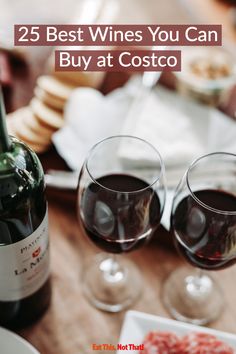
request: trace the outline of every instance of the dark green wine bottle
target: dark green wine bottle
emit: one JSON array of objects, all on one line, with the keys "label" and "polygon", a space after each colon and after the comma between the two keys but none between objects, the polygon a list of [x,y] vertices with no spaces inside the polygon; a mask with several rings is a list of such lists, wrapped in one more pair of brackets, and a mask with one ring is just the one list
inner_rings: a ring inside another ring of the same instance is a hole
[{"label": "dark green wine bottle", "polygon": [[45,187],[43,170],[40,162],[36,154],[22,142],[8,135],[5,120],[5,110],[2,92],[0,87],[0,325],[13,329],[24,327],[30,324],[42,315],[49,305],[51,296],[51,289],[49,273],[49,243],[48,236],[47,203],[45,197]]}]

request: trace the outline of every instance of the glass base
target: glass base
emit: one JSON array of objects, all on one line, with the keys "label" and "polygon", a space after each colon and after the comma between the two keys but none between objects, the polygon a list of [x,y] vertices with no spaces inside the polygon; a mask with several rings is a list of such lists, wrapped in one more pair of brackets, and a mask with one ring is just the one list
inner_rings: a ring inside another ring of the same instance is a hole
[{"label": "glass base", "polygon": [[135,302],[140,295],[141,291],[141,279],[139,271],[132,262],[118,255],[118,261],[116,255],[105,255],[98,255],[85,269],[83,282],[85,295],[92,305],[101,310],[112,312],[118,312],[124,310]]},{"label": "glass base", "polygon": [[204,325],[218,318],[223,309],[223,295],[221,290],[212,278],[201,271],[197,269],[180,268],[172,273],[165,283],[163,289],[163,302],[166,308],[175,319],[199,325]]}]

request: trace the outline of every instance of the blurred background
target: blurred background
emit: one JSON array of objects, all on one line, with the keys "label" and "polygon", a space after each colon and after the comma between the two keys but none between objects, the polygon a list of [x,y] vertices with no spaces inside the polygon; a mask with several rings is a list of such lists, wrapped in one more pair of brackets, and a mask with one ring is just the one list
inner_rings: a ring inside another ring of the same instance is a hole
[{"label": "blurred background", "polygon": [[[174,23],[222,23],[224,32],[224,41],[231,41],[235,47],[236,33],[234,26],[236,21],[233,12],[236,1],[232,0],[227,1],[213,0],[148,0],[144,2],[141,0],[117,0],[119,8],[114,19],[110,22],[121,23]],[[60,2],[43,0],[39,2],[26,0],[19,1],[15,0],[0,0],[1,11],[0,12],[0,45],[3,47],[13,48],[13,26],[17,23],[63,23],[79,21],[82,9],[87,0],[61,0]],[[33,87],[35,80],[38,75],[46,70],[44,65],[52,49],[47,47],[42,48],[34,47],[29,48],[24,48],[23,52],[28,63],[31,74],[30,78],[27,83],[27,92],[15,92],[14,95],[19,95],[19,102],[16,98],[11,110],[28,103],[30,93],[33,94]],[[13,76],[15,77],[15,71]]]}]

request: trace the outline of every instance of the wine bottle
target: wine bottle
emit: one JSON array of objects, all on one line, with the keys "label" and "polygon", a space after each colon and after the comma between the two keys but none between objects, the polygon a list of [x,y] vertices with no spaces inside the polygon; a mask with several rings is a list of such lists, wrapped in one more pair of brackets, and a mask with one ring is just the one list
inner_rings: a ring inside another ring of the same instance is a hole
[{"label": "wine bottle", "polygon": [[2,91],[0,86],[0,325],[13,329],[25,327],[30,324],[42,315],[49,305],[51,296],[51,289],[49,271],[49,251],[47,205],[45,197],[45,187],[43,170],[40,162],[36,154],[22,142],[8,135],[5,120],[5,110]]}]

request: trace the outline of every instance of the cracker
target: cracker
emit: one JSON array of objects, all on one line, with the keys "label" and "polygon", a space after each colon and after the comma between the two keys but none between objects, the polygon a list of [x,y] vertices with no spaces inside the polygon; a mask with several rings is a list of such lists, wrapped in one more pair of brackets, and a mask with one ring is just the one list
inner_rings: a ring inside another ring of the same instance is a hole
[{"label": "cracker", "polygon": [[[50,147],[51,143],[50,141],[46,144],[44,141],[43,145],[41,142],[35,141],[35,137],[30,133],[26,130],[21,127],[20,131],[18,126],[17,125],[17,119],[18,121],[20,120],[16,118],[16,119],[9,119],[8,122],[8,129],[9,135],[11,135],[15,137],[31,148],[33,150],[38,153],[41,153],[45,151]],[[37,135],[36,139],[38,139]]]},{"label": "cracker", "polygon": [[39,119],[33,113],[30,107],[28,107],[28,112],[25,113],[28,113],[24,115],[24,124],[30,128],[34,133],[43,135],[44,136],[50,138],[55,131],[55,129],[41,123]]},{"label": "cracker", "polygon": [[54,73],[54,76],[59,80],[75,86],[76,87],[88,87],[95,88],[95,89],[99,88],[104,80],[105,73],[103,72],[59,72],[59,71]]},{"label": "cracker", "polygon": [[19,119],[18,117],[14,117],[11,119],[11,123],[9,120],[9,129],[19,138],[27,143],[32,144],[46,146],[50,144],[51,138],[45,136],[41,134],[37,134],[30,129],[24,122],[23,119]]},{"label": "cracker", "polygon": [[[57,79],[65,83],[69,83],[67,84],[72,85],[75,87],[89,87],[97,89],[101,86],[104,80],[106,73],[107,72],[92,72],[72,71],[74,72],[68,71],[55,71],[54,68],[54,60],[55,60],[53,55],[51,55],[49,59],[48,63],[50,70],[51,75],[52,75]],[[83,46],[79,48],[82,50]]]},{"label": "cracker", "polygon": [[34,91],[36,97],[51,108],[55,109],[56,110],[63,111],[65,106],[66,100],[60,98],[47,92],[41,88],[37,86]]},{"label": "cracker", "polygon": [[30,103],[30,107],[31,107],[33,112],[41,123],[53,129],[61,129],[64,124],[63,114],[56,111],[52,109],[42,102],[37,98],[33,98]]},{"label": "cracker", "polygon": [[64,82],[62,82],[56,78],[52,76],[46,75],[43,76],[40,76],[37,80],[37,84],[39,88],[40,88],[49,94],[60,99],[64,101],[67,101],[72,92],[74,88],[75,87]]}]

